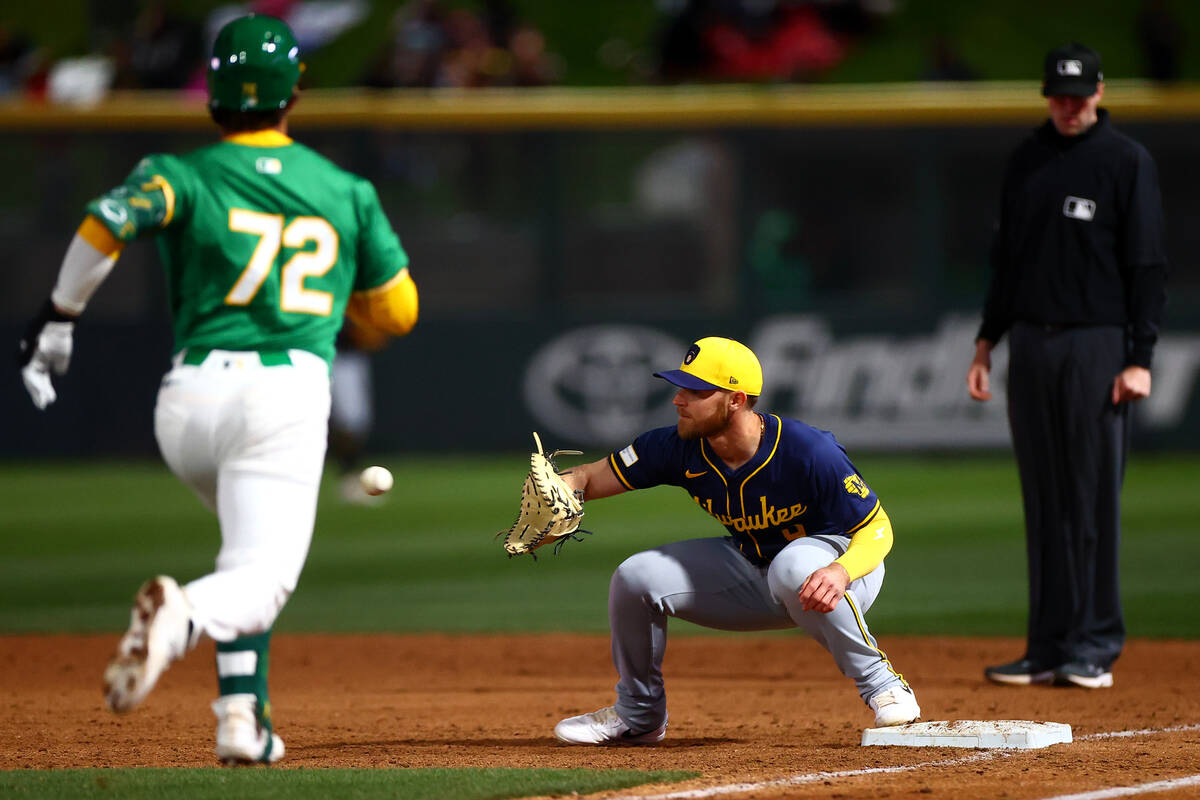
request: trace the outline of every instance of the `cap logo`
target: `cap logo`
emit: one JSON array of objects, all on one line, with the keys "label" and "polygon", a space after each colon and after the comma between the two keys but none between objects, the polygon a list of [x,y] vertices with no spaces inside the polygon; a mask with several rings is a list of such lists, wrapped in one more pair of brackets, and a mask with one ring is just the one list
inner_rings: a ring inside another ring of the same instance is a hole
[{"label": "cap logo", "polygon": [[700,352],[700,348],[698,344],[693,344],[689,349],[685,355],[683,362],[684,365],[689,365],[693,362]]},{"label": "cap logo", "polygon": [[739,383],[736,377],[732,376],[731,376],[729,380],[729,384],[734,385],[735,385]]},{"label": "cap logo", "polygon": [[243,83],[242,88],[242,92],[245,104],[250,108],[257,106],[258,101],[257,96],[257,83]]},{"label": "cap logo", "polygon": [[1057,61],[1057,72],[1059,76],[1083,76],[1083,66],[1082,61],[1073,59],[1065,59]]}]

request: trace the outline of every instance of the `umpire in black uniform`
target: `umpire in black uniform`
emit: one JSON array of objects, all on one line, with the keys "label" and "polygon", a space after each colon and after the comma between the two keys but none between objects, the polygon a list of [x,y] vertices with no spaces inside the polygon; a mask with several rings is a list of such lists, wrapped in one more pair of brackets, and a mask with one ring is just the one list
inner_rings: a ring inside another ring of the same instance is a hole
[{"label": "umpire in black uniform", "polygon": [[1048,98],[1049,119],[1018,146],[1007,164],[992,258],[994,270],[966,382],[975,400],[989,400],[990,351],[1005,333],[1009,333],[1008,414],[1023,493],[1029,577],[1028,646],[1022,659],[984,669],[989,680],[1007,684],[1053,683],[1098,688],[1112,686],[1112,667],[1126,639],[1118,585],[1119,503],[1130,430],[1129,402],[1150,395],[1152,354],[1165,301],[1164,227],[1156,165],[1144,147],[1113,128],[1107,111],[1099,107],[1104,88],[1099,54],[1074,42],[1047,53],[1042,94]]}]

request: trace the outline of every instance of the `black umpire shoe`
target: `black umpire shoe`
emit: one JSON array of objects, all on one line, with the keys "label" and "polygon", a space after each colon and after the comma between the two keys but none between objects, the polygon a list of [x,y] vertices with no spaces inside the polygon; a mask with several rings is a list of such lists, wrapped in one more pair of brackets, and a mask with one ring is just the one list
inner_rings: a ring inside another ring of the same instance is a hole
[{"label": "black umpire shoe", "polygon": [[1098,665],[1079,661],[1075,661],[1060,666],[1054,672],[1054,684],[1061,686],[1078,686],[1091,689],[1102,688],[1108,688],[1113,686],[1113,675],[1110,670]]},{"label": "black umpire shoe", "polygon": [[994,682],[1007,685],[1025,685],[1049,683],[1055,679],[1055,668],[1026,658],[1003,664],[986,667],[984,671],[985,677]]}]

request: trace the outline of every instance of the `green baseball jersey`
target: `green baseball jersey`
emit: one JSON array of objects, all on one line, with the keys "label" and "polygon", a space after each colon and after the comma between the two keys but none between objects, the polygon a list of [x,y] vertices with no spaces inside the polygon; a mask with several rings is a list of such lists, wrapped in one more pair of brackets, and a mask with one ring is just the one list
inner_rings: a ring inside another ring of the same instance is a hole
[{"label": "green baseball jersey", "polygon": [[350,293],[384,285],[407,266],[407,256],[382,210],[373,185],[275,130],[238,134],[183,156],[157,154],[143,158],[123,184],[88,204],[87,209],[121,241],[154,234],[167,273],[176,349],[284,350],[305,349],[332,361],[335,341]]}]

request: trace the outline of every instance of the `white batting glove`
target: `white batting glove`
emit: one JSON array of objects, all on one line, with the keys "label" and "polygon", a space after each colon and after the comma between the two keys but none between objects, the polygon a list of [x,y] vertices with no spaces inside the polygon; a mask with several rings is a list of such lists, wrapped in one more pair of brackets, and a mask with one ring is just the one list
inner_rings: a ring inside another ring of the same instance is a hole
[{"label": "white batting glove", "polygon": [[68,368],[72,351],[74,322],[48,302],[29,325],[20,343],[18,359],[24,384],[36,407],[43,410],[56,400],[57,395],[51,380],[51,373],[59,375],[65,374]]}]

